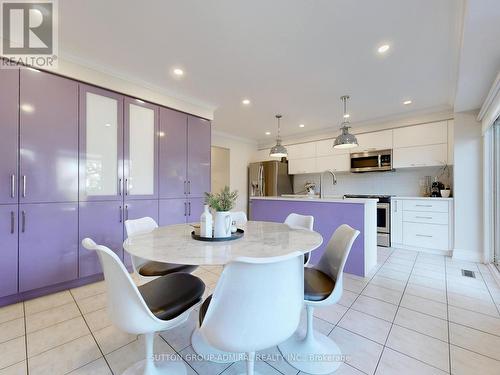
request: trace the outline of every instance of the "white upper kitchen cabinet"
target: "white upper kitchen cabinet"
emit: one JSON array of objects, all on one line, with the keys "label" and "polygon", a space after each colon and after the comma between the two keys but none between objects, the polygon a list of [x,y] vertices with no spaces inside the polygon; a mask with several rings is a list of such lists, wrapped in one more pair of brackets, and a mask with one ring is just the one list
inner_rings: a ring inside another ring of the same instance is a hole
[{"label": "white upper kitchen cabinet", "polygon": [[440,121],[442,122],[437,122],[406,127],[394,129],[393,134],[393,148],[395,149],[405,147],[422,146],[440,144],[448,144],[448,127],[447,121]]},{"label": "white upper kitchen cabinet", "polygon": [[314,158],[316,155],[316,142],[306,142],[308,143],[303,143],[285,146],[288,152],[288,159],[291,160],[309,158]]},{"label": "white upper kitchen cabinet", "polygon": [[297,174],[316,173],[317,171],[316,162],[317,158],[313,157],[312,158],[290,159],[288,163],[288,173],[292,175]]},{"label": "white upper kitchen cabinet", "polygon": [[392,149],[393,147],[393,130],[385,130],[376,132],[366,133],[356,135],[357,140],[359,146],[351,149],[350,150],[351,153],[366,152],[370,151]]},{"label": "white upper kitchen cabinet", "polygon": [[350,170],[350,154],[344,154],[342,155],[322,156],[316,158],[316,172],[320,173],[327,170],[330,170],[334,172],[342,172]]},{"label": "white upper kitchen cabinet", "polygon": [[449,119],[448,124],[448,164],[451,165],[454,163],[454,146],[453,148],[454,142],[454,121]]},{"label": "white upper kitchen cabinet", "polygon": [[315,142],[316,144],[316,156],[319,157],[325,156],[338,155],[349,154],[349,149],[345,149],[333,148],[334,140],[335,139],[325,139],[327,140],[323,140]]},{"label": "white upper kitchen cabinet", "polygon": [[426,146],[422,146],[399,148],[393,150],[393,167],[396,168],[423,167],[430,166],[439,166],[446,165],[447,163],[448,148],[446,143],[441,144]]}]

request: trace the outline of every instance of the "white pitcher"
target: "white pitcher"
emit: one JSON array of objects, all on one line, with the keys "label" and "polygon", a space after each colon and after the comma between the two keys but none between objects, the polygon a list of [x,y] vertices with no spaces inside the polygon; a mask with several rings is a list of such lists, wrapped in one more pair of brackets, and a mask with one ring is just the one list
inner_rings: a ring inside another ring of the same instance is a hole
[{"label": "white pitcher", "polygon": [[214,238],[225,238],[231,236],[231,215],[229,211],[215,211],[214,230]]}]

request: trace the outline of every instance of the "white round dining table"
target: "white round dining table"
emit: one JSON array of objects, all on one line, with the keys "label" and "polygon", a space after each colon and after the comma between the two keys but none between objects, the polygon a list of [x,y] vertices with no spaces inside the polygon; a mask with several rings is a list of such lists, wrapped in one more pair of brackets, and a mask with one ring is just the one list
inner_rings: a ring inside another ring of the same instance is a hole
[{"label": "white round dining table", "polygon": [[287,224],[258,221],[249,221],[245,224],[237,226],[245,232],[241,238],[232,241],[206,242],[193,239],[191,235],[193,227],[188,224],[180,224],[160,227],[150,232],[130,237],[124,243],[125,250],[132,255],[149,260],[167,263],[198,265],[224,265],[239,257],[263,258],[281,256],[297,251],[307,253],[317,248],[322,244],[323,238],[319,233],[303,229],[290,228]]},{"label": "white round dining table", "polygon": [[[224,265],[240,257],[262,258],[282,256],[294,252],[306,253],[316,249],[322,244],[323,238],[319,233],[303,229],[293,228],[285,224],[279,223],[256,221],[248,221],[247,223],[237,226],[245,231],[243,237],[232,241],[210,242],[196,240],[192,238],[193,227],[188,224],[171,225],[157,228],[150,232],[130,237],[124,243],[124,247],[127,252],[138,257],[153,261],[169,263],[196,265]],[[191,339],[192,346],[195,352],[206,360],[222,363],[232,362],[242,359],[243,353],[227,353],[220,351],[208,344],[196,328],[193,333]]]}]

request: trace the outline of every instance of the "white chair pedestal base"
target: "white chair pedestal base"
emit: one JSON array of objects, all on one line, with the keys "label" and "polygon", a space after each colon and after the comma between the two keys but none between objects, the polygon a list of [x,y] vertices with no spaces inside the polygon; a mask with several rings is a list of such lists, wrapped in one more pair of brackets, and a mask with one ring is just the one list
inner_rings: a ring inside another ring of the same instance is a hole
[{"label": "white chair pedestal base", "polygon": [[285,360],[296,369],[309,374],[320,375],[329,374],[337,370],[342,363],[340,358],[342,354],[340,349],[336,343],[328,337],[322,334],[316,333],[311,333],[310,337],[302,332],[298,332],[286,341],[278,346]]},{"label": "white chair pedestal base", "polygon": [[154,361],[152,367],[151,364],[147,370],[146,367],[148,362],[149,361],[145,359],[141,361],[136,363],[130,367],[125,370],[122,375],[163,375],[167,374],[178,375],[187,375],[187,370],[185,364],[181,361],[164,360],[158,361]]},{"label": "white chair pedestal base", "polygon": [[230,363],[245,359],[245,354],[243,353],[224,352],[215,348],[208,343],[207,343],[197,327],[193,332],[191,339],[191,343],[195,353],[203,358],[203,360],[209,361],[217,363]]}]

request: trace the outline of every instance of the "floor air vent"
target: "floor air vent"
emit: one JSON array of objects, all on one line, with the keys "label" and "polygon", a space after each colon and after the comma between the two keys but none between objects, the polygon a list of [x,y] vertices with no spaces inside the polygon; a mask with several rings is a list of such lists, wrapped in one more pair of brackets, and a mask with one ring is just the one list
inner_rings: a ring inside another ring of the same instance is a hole
[{"label": "floor air vent", "polygon": [[475,274],[474,272],[470,270],[466,270],[462,269],[461,272],[462,270],[462,276],[468,277],[475,278]]}]

